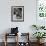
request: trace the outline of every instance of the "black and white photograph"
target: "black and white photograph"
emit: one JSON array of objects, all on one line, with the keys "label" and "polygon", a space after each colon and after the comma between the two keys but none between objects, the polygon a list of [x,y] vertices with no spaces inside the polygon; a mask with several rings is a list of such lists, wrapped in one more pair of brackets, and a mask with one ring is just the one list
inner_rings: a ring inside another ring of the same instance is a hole
[{"label": "black and white photograph", "polygon": [[14,22],[23,22],[24,20],[24,6],[11,6],[11,21]]}]

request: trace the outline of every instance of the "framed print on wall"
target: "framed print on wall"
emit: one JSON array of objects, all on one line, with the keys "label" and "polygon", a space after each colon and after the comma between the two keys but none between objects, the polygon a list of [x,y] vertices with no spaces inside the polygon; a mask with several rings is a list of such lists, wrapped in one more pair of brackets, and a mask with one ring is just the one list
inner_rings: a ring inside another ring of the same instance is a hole
[{"label": "framed print on wall", "polygon": [[37,16],[36,20],[36,23],[39,25],[45,25],[46,21],[46,0],[37,0],[37,4],[36,5],[37,9],[37,13],[36,18]]},{"label": "framed print on wall", "polygon": [[24,6],[11,6],[11,21],[14,22],[23,22],[24,20]]},{"label": "framed print on wall", "polygon": [[37,14],[39,17],[40,18],[46,18],[46,0],[37,0]]}]

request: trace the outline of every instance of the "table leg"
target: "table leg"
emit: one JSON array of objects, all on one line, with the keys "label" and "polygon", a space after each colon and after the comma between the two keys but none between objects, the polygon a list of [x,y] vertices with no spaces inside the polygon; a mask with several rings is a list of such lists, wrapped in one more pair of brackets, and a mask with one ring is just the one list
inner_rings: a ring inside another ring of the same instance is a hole
[{"label": "table leg", "polygon": [[5,41],[5,46],[7,46],[7,35],[5,33],[5,40],[4,43]]}]

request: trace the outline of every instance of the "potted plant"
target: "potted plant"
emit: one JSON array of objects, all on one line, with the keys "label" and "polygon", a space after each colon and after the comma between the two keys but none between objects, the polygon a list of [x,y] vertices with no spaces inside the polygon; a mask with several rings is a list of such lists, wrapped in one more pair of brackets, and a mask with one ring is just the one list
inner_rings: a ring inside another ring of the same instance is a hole
[{"label": "potted plant", "polygon": [[36,32],[33,34],[37,39],[38,43],[42,43],[39,41],[43,38],[46,38],[43,36],[46,36],[45,34],[46,34],[45,32]]},{"label": "potted plant", "polygon": [[41,26],[33,25],[31,26],[37,30],[41,29],[45,29],[45,26]]},{"label": "potted plant", "polygon": [[36,29],[37,30],[38,30],[38,26],[36,25],[32,25],[32,27]]}]

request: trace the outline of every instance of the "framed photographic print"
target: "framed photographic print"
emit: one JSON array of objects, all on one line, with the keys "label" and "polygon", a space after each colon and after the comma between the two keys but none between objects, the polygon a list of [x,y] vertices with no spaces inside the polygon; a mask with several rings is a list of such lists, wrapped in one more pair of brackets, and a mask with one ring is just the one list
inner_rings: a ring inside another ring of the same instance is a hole
[{"label": "framed photographic print", "polygon": [[14,22],[23,22],[24,20],[24,6],[11,6],[11,21]]}]

